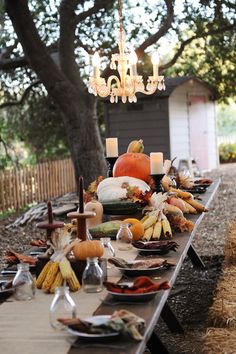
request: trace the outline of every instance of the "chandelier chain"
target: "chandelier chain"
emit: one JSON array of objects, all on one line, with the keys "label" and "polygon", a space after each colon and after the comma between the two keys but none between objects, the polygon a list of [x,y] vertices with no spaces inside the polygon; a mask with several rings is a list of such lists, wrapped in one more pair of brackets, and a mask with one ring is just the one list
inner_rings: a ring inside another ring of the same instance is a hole
[{"label": "chandelier chain", "polygon": [[122,0],[118,0],[118,6],[119,22],[120,32],[122,32],[123,28],[123,23],[122,8]]}]

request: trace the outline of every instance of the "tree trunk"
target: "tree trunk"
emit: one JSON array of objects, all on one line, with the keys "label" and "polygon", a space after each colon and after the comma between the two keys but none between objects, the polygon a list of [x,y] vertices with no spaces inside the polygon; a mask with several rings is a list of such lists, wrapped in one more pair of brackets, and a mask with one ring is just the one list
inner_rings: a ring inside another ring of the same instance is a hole
[{"label": "tree trunk", "polygon": [[69,102],[67,110],[63,109],[63,118],[65,126],[72,158],[74,163],[76,180],[78,181],[79,176],[83,175],[86,185],[100,175],[105,175],[106,171],[106,165],[104,157],[104,153],[99,130],[96,109],[96,99],[87,93],[82,97],[78,93],[78,98],[71,106],[71,102]]},{"label": "tree trunk", "polygon": [[5,0],[5,7],[14,27],[16,33],[22,45],[25,54],[30,64],[54,101],[59,107],[62,113],[71,154],[75,169],[75,176],[77,180],[80,175],[84,176],[85,186],[100,175],[104,175],[106,168],[102,144],[99,132],[96,114],[96,99],[85,91],[85,87],[81,87],[74,85],[66,75],[55,63],[50,56],[44,43],[42,42],[36,29],[29,9],[27,0]]}]

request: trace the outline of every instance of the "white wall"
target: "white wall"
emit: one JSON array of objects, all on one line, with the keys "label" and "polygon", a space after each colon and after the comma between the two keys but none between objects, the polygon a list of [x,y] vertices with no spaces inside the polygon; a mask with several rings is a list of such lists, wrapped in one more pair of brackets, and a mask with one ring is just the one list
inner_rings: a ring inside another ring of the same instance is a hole
[{"label": "white wall", "polygon": [[212,169],[218,167],[218,154],[216,136],[216,121],[215,106],[214,102],[208,100],[211,93],[205,86],[200,83],[193,80],[189,80],[175,89],[169,97],[169,115],[170,137],[170,154],[173,159],[176,155],[178,159],[175,164],[178,166],[179,159],[187,158],[190,157],[189,123],[188,101],[188,97],[192,95],[204,95],[206,99],[206,117],[207,121],[206,124],[208,132],[208,169]]}]

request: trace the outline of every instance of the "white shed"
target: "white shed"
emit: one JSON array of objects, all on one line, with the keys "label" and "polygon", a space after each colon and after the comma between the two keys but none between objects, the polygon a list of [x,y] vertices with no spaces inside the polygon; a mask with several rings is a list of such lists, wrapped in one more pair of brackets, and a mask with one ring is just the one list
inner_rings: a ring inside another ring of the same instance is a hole
[{"label": "white shed", "polygon": [[155,95],[151,96],[139,96],[137,104],[111,104],[106,102],[105,106],[106,136],[116,136],[119,140],[119,153],[124,153],[129,142],[134,139],[141,138],[144,140],[145,152],[162,151],[165,158],[173,158],[177,156],[178,160],[192,158],[196,160],[201,170],[215,169],[219,163],[217,144],[216,119],[214,92],[212,88],[201,80],[193,77],[166,78],[166,90],[159,92]]}]

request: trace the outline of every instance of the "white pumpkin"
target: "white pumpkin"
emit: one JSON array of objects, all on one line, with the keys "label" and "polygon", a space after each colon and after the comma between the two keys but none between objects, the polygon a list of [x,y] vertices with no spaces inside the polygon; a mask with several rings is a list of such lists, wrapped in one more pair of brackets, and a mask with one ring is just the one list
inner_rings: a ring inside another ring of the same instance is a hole
[{"label": "white pumpkin", "polygon": [[132,177],[127,176],[124,176],[120,177],[112,177],[104,179],[103,181],[99,183],[97,190],[97,194],[98,198],[99,201],[104,203],[105,202],[118,201],[127,197],[127,191],[126,186],[136,187],[143,192],[149,191],[150,187],[143,181],[139,179]]}]

